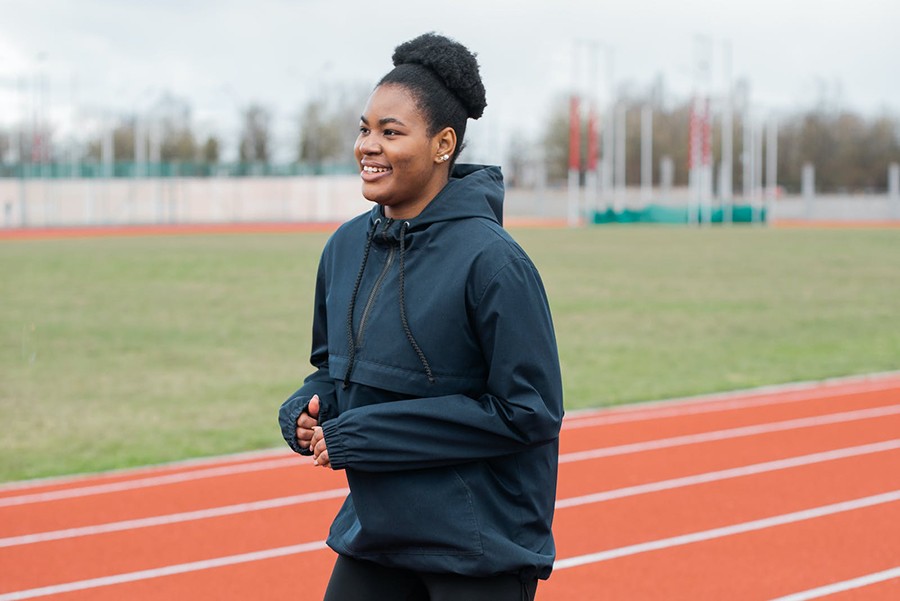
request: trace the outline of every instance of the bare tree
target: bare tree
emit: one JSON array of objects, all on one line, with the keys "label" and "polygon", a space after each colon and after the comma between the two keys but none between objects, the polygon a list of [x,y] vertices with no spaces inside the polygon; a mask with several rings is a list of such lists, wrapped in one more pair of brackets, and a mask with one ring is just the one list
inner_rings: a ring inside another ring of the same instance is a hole
[{"label": "bare tree", "polygon": [[240,149],[239,153],[241,162],[253,162],[268,163],[271,157],[271,134],[270,130],[271,114],[269,110],[258,104],[252,104],[242,114],[243,125],[240,140]]},{"label": "bare tree", "polygon": [[299,117],[300,134],[298,144],[298,161],[312,166],[319,171],[323,166],[347,163],[352,160],[352,148],[358,133],[359,117],[364,107],[367,89],[356,86],[346,86],[324,91],[319,97],[308,102],[301,111]]}]

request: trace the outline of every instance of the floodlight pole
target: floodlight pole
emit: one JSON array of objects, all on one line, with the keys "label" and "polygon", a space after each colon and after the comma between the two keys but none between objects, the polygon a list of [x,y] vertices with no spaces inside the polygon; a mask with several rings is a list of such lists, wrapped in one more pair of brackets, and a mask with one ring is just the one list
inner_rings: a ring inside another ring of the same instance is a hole
[{"label": "floodlight pole", "polygon": [[888,199],[891,207],[890,214],[893,219],[900,219],[900,164],[896,163],[890,163],[888,170]]},{"label": "floodlight pole", "polygon": [[573,71],[572,92],[570,100],[569,121],[569,140],[568,193],[567,222],[569,227],[574,227],[578,225],[579,217],[580,191],[581,145],[581,111],[579,95],[580,63],[580,43],[576,40],[573,45]]},{"label": "floodlight pole", "polygon": [[652,175],[653,160],[652,156],[653,138],[653,110],[651,104],[647,104],[642,107],[641,122],[641,198],[644,203],[648,203],[652,197],[652,193],[653,179]]},{"label": "floodlight pole", "polygon": [[767,221],[771,219],[772,211],[777,195],[777,160],[778,128],[776,119],[773,115],[767,122],[766,133],[766,209]]},{"label": "floodlight pole", "polygon": [[720,200],[722,207],[724,224],[731,224],[733,220],[734,195],[733,186],[733,89],[731,69],[731,42],[727,39],[723,44],[723,57],[725,85],[725,90],[722,120],[722,149],[720,179]]}]

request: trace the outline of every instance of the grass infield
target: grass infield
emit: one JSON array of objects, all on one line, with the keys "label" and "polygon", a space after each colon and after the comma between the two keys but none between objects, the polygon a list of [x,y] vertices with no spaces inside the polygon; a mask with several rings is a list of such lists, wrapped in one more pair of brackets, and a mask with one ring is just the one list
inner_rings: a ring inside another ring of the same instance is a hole
[{"label": "grass infield", "polygon": [[[123,237],[0,242],[0,481],[121,467],[282,445],[276,422],[277,408],[308,374],[309,327],[316,264],[327,233]],[[519,229],[512,232],[537,263],[550,295],[561,355],[568,409],[607,405],[900,368],[900,229],[786,230],[748,227],[696,230],[674,227],[598,227],[583,229]]]}]

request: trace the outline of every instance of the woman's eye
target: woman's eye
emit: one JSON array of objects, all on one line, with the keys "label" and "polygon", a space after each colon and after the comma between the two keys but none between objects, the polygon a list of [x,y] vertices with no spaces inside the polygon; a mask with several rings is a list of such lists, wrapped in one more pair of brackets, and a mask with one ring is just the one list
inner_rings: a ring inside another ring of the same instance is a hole
[{"label": "woman's eye", "polygon": [[384,131],[384,135],[390,137],[397,135],[398,131],[397,133],[395,130],[388,129]]},{"label": "woman's eye", "polygon": [[364,126],[360,126],[359,131],[360,134],[367,134],[369,133],[369,129],[368,128]]}]

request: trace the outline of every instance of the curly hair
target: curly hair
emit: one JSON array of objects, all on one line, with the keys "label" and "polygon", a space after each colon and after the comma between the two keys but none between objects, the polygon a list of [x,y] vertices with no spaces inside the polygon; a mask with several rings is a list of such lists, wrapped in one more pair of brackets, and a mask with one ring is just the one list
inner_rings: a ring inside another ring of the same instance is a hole
[{"label": "curly hair", "polygon": [[457,136],[457,146],[450,163],[452,167],[463,148],[467,118],[477,119],[481,117],[487,104],[485,91],[475,54],[459,42],[435,33],[427,33],[396,47],[392,59],[395,68],[379,81],[378,85],[393,84],[403,86],[411,93],[429,126],[428,134],[433,135],[447,126],[453,128]]}]

